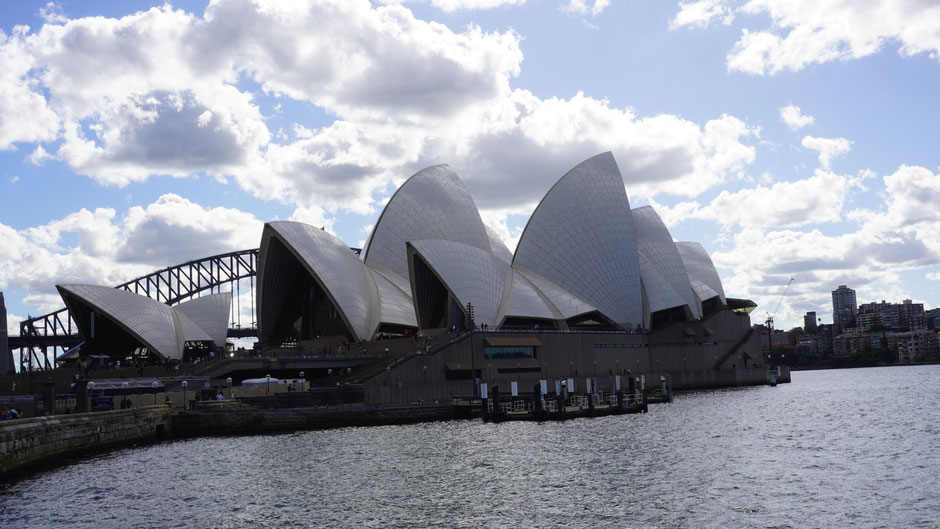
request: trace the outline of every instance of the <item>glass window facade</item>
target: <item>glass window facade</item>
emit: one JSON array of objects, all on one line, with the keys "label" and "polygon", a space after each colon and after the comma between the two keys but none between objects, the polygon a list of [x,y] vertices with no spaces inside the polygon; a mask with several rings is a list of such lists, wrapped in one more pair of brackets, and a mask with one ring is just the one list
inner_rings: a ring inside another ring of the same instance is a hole
[{"label": "glass window facade", "polygon": [[535,346],[486,346],[484,349],[485,358],[490,359],[519,358],[535,358]]}]

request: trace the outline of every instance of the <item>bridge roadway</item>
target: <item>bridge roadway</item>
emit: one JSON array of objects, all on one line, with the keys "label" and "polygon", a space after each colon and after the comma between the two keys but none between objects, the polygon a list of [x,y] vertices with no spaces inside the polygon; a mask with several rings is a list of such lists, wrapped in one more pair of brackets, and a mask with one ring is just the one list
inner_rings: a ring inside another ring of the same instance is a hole
[{"label": "bridge roadway", "polygon": [[[61,347],[67,350],[80,344],[82,340],[79,334],[65,334],[63,335],[30,335],[12,336],[8,337],[8,342],[10,350],[14,350],[26,347]],[[227,337],[232,338],[252,338],[257,337],[257,328],[230,328],[227,333]]]}]

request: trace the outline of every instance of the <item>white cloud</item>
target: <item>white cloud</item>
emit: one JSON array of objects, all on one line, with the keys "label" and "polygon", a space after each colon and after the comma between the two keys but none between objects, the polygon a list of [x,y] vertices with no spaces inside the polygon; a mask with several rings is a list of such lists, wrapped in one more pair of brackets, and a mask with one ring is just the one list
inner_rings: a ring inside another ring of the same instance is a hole
[{"label": "white cloud", "polygon": [[251,215],[235,209],[219,207],[208,209],[174,194],[166,194],[145,208],[137,206],[131,207],[122,221],[120,239],[113,257],[121,262],[171,265],[191,259],[220,253],[257,247],[261,234],[263,223]]},{"label": "white cloud", "polygon": [[207,60],[247,72],[267,90],[301,100],[308,100],[346,118],[376,118],[379,111],[390,109],[403,118],[448,116],[468,105],[482,102],[508,91],[509,79],[518,73],[522,58],[518,37],[514,32],[486,33],[472,24],[459,34],[438,23],[417,20],[410,11],[400,6],[372,7],[368,1],[358,0],[334,3],[318,2],[272,3],[261,8],[241,1],[222,1],[210,5],[193,38],[198,46],[211,56]]},{"label": "white cloud", "polygon": [[928,273],[924,276],[927,280],[936,281],[940,281],[940,272],[935,272],[933,273]]},{"label": "white cloud", "polygon": [[[772,311],[788,278],[797,278],[777,319],[784,318],[794,323],[805,310],[816,310],[826,315],[831,302],[827,293],[839,284],[847,284],[858,290],[859,299],[900,299],[913,297],[913,293],[905,289],[900,275],[904,271],[928,268],[928,278],[940,260],[940,213],[934,206],[940,198],[940,176],[922,167],[902,166],[894,173],[884,177],[884,205],[877,209],[860,209],[844,214],[844,219],[859,224],[857,231],[840,234],[827,234],[817,229],[806,231],[760,227],[746,227],[733,235],[731,248],[711,253],[716,265],[732,272],[723,281],[728,295],[749,295],[762,306],[761,311]],[[763,213],[768,206],[766,201],[748,205],[748,210]],[[809,199],[813,193],[807,193],[804,198]],[[793,197],[781,197],[782,202]]]},{"label": "white cloud", "polygon": [[460,10],[481,10],[507,6],[523,5],[526,0],[431,0],[431,5],[446,12],[452,12]]},{"label": "white cloud", "polygon": [[27,157],[27,161],[32,164],[37,166],[42,164],[44,160],[48,159],[52,157],[41,145],[37,145],[33,152]]},{"label": "white cloud", "polygon": [[724,190],[706,206],[698,210],[688,210],[683,213],[689,217],[711,220],[724,225],[738,225],[744,227],[783,228],[842,221],[843,206],[848,192],[859,183],[855,178],[835,174],[819,168],[811,178],[790,182],[778,182],[768,187],[759,185],[755,188],[731,192]]},{"label": "white cloud", "polygon": [[[0,148],[10,148],[13,142],[53,140],[60,130],[62,142],[55,156],[75,171],[110,185],[124,185],[158,175],[184,176],[203,171],[218,178],[229,176],[255,196],[305,206],[315,202],[361,212],[370,211],[371,193],[396,177],[401,164],[416,162],[429,133],[458,128],[458,116],[509,96],[509,79],[518,73],[522,58],[518,36],[511,31],[489,34],[472,25],[457,33],[440,24],[418,20],[403,6],[374,7],[364,0],[333,3],[316,1],[262,4],[224,0],[210,4],[202,18],[165,5],[118,19],[99,17],[68,20],[57,18],[30,35],[24,27],[0,47],[7,68],[0,72],[0,102],[17,101],[9,110],[0,107]],[[274,143],[252,94],[235,87],[241,76],[257,81],[266,92],[312,103],[340,117],[333,125],[300,136],[295,143]],[[28,115],[30,123],[44,125],[33,131],[18,124]]]},{"label": "white cloud", "polygon": [[[631,193],[650,196],[660,193],[693,195],[740,174],[754,158],[754,148],[745,142],[759,131],[730,115],[699,124],[668,114],[640,117],[630,108],[612,108],[608,102],[578,94],[570,99],[541,99],[524,90],[511,90],[510,81],[521,68],[520,37],[513,32],[487,33],[472,25],[457,33],[440,24],[418,20],[400,4],[376,7],[363,0],[335,3],[313,1],[264,4],[221,0],[210,5],[202,17],[164,6],[117,19],[98,17],[56,21],[31,34],[21,30],[7,49],[25,66],[17,70],[20,85],[46,89],[49,101],[32,91],[63,125],[56,157],[72,169],[107,185],[125,185],[159,175],[182,177],[203,172],[224,182],[229,178],[258,198],[280,200],[301,208],[371,213],[377,205],[374,197],[424,166],[449,161],[473,186],[485,208],[525,210],[565,169],[599,152],[614,150]],[[311,103],[338,117],[332,124],[315,130],[293,123],[293,141],[288,134],[271,135],[252,93],[236,88],[239,77],[249,77],[270,94]],[[600,14],[610,2],[574,2],[568,7],[582,14]],[[49,157],[39,145],[32,159]],[[504,192],[522,187],[522,194]]]},{"label": "white cloud", "polygon": [[39,9],[40,17],[48,24],[59,24],[67,22],[68,18],[64,14],[61,7],[54,2],[48,2],[45,6]]},{"label": "white cloud", "polygon": [[335,235],[333,227],[335,220],[334,218],[328,218],[324,210],[317,206],[308,206],[295,209],[287,220],[300,222],[314,226],[318,226]]},{"label": "white cloud", "polygon": [[[37,306],[40,311],[56,310],[62,303],[53,285],[65,283],[87,283],[115,285],[161,268],[204,256],[257,246],[263,223],[251,215],[229,208],[206,208],[173,194],[167,194],[145,207],[133,206],[119,219],[114,209],[102,208],[91,211],[83,209],[44,225],[18,231],[0,223],[0,289],[13,285],[26,291],[25,303]],[[77,235],[77,242],[71,243],[72,238],[65,234]]]},{"label": "white cloud", "polygon": [[584,16],[587,15],[595,16],[599,15],[611,4],[611,0],[568,0],[568,3],[562,5],[561,10],[568,13]]},{"label": "white cloud", "polygon": [[805,136],[802,141],[802,146],[818,152],[819,161],[823,169],[829,169],[833,158],[847,153],[851,149],[852,141],[842,138],[818,138],[810,136]]},{"label": "white cloud", "polygon": [[781,108],[780,113],[781,121],[787,125],[792,130],[797,130],[806,126],[813,124],[816,119],[810,115],[803,115],[799,106],[790,104],[790,105]]},{"label": "white cloud", "polygon": [[37,88],[35,80],[28,75],[31,70],[37,66],[35,60],[28,51],[25,41],[28,28],[24,26],[15,26],[10,36],[0,30],[0,80],[0,150],[14,149],[14,143],[45,141],[53,140],[59,128],[59,119]]},{"label": "white cloud", "polygon": [[229,174],[257,156],[259,149],[269,141],[270,137],[259,112],[249,101],[250,95],[238,93],[233,87],[224,87],[214,96],[203,99],[194,92],[154,92],[135,97],[127,97],[102,107],[93,122],[92,136],[88,137],[78,123],[72,123],[65,130],[65,141],[56,155],[71,166],[74,171],[92,176],[102,183],[122,185],[135,181],[141,181],[153,174],[184,176],[203,171],[213,174]]},{"label": "white cloud", "polygon": [[440,143],[429,146],[429,153],[439,150],[457,152],[445,159],[465,178],[479,206],[484,209],[512,209],[517,213],[527,213],[555,181],[574,165],[600,152],[612,151],[623,175],[629,195],[649,197],[662,193],[686,196],[694,196],[732,177],[740,177],[744,167],[754,160],[755,149],[743,142],[758,131],[733,116],[722,116],[701,126],[673,115],[638,117],[632,109],[611,108],[607,101],[590,98],[579,93],[570,99],[540,99],[525,91],[517,90],[502,106],[492,108],[490,115],[467,121],[478,126],[461,132],[466,136],[457,139],[455,148]]},{"label": "white cloud", "polygon": [[935,255],[940,256],[940,211],[936,206],[940,201],[940,176],[923,167],[902,165],[894,173],[883,178],[885,186],[885,207],[881,210],[853,210],[848,217],[863,224],[863,231],[888,234],[894,237],[914,240],[923,246],[923,251],[911,257],[925,258],[924,264],[932,264],[925,256]]},{"label": "white cloud", "polygon": [[26,318],[24,318],[8,312],[6,315],[6,327],[8,336],[19,336],[20,332],[19,323]]},{"label": "white cloud", "polygon": [[878,52],[887,41],[899,43],[899,53],[905,57],[925,52],[935,59],[940,58],[940,5],[933,2],[910,0],[878,0],[862,2],[847,2],[840,0],[750,0],[740,8],[741,12],[751,15],[767,14],[771,20],[769,28],[755,30],[746,28],[728,56],[727,63],[729,70],[755,74],[775,74],[784,70],[797,71],[809,65],[838,60],[858,59]]},{"label": "white cloud", "polygon": [[696,0],[687,2],[679,1],[679,11],[670,23],[670,29],[676,29],[681,27],[690,26],[705,28],[715,22],[725,25],[730,25],[734,19],[734,15],[728,4],[725,0]]},{"label": "white cloud", "polygon": [[14,175],[9,178],[9,183],[15,183],[19,182],[20,178],[18,175]]}]

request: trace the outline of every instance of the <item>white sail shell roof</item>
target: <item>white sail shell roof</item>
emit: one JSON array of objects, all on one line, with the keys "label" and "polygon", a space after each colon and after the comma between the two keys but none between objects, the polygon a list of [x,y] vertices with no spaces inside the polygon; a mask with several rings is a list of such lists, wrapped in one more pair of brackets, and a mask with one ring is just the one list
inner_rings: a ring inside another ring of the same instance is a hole
[{"label": "white sail shell roof", "polygon": [[185,342],[192,342],[196,341],[205,342],[214,342],[213,338],[210,336],[191,319],[185,313],[177,312],[176,314],[181,326]]},{"label": "white sail shell roof", "polygon": [[[572,318],[590,312],[595,312],[597,308],[567,291],[548,279],[535,272],[517,264],[513,269],[523,278],[533,285],[540,295],[549,301],[551,310],[566,319]],[[525,316],[525,314],[515,314],[519,316]]]},{"label": "white sail shell roof", "polygon": [[693,293],[688,274],[674,242],[665,225],[652,207],[646,206],[632,210],[636,232],[637,248],[640,258],[642,278],[649,304],[649,311],[654,312],[684,305],[688,307],[693,318],[701,318],[701,309]]},{"label": "white sail shell roof", "polygon": [[97,313],[108,318],[138,340],[151,351],[167,359],[181,359],[184,345],[183,330],[175,311],[169,306],[150,298],[123,290],[98,285],[68,284],[56,286],[67,306],[76,301],[92,308]]},{"label": "white sail shell roof", "polygon": [[[521,265],[539,274],[573,296],[592,306],[617,324],[639,326],[643,322],[641,283],[633,221],[621,174],[610,152],[593,157],[575,167],[558,181],[542,200],[531,217],[521,237],[513,259],[513,265]],[[560,308],[559,302],[546,292],[553,304]]]},{"label": "white sail shell roof", "polygon": [[[186,317],[209,338],[201,339],[214,342],[216,346],[225,346],[232,302],[232,292],[222,292],[214,294],[203,296],[185,302],[173,307],[178,313]],[[187,341],[195,341],[200,339],[190,337],[190,333],[184,327],[184,336]]]},{"label": "white sail shell roof", "polygon": [[[327,295],[354,337],[369,339],[376,324],[373,318],[379,314],[378,299],[375,283],[363,263],[349,247],[333,235],[319,228],[298,222],[279,221],[267,223],[264,228],[259,256],[259,278],[263,275],[277,272],[265,269],[265,254],[271,239],[275,237],[281,241],[319,285]],[[264,281],[258,280],[258,300],[263,299],[262,285]],[[262,315],[261,324],[265,324]]]},{"label": "white sail shell roof", "polygon": [[509,265],[488,251],[477,247],[453,241],[443,240],[415,240],[408,243],[429,266],[463,307],[470,303],[474,308],[474,320],[476,325],[486,324],[492,326],[498,323],[497,314]]},{"label": "white sail shell roof", "polygon": [[489,239],[491,251],[494,255],[508,264],[511,264],[513,256],[512,253],[494,230],[488,226],[485,226],[486,231]]},{"label": "white sail shell roof", "polygon": [[[509,295],[504,291],[504,300],[498,318],[500,325],[506,317],[517,317],[562,320],[566,318],[533,283],[517,268],[512,268],[511,273],[511,279],[506,289]],[[566,294],[559,292],[555,299]]]},{"label": "white sail shell roof", "polygon": [[365,263],[371,267],[376,263],[405,279],[409,276],[406,243],[413,240],[438,239],[458,242],[490,251],[490,239],[474,202],[468,190],[453,170],[446,165],[436,165],[420,171],[407,180],[390,199],[373,230],[363,256]]},{"label": "white sail shell roof", "polygon": [[707,252],[701,244],[696,242],[676,242],[676,246],[679,252],[688,275],[693,290],[701,301],[718,296],[722,304],[727,303],[720,278],[714,265]]},{"label": "white sail shell roof", "polygon": [[417,327],[414,305],[410,296],[401,287],[379,272],[370,268],[366,267],[376,285],[379,298],[379,323],[383,323]]}]

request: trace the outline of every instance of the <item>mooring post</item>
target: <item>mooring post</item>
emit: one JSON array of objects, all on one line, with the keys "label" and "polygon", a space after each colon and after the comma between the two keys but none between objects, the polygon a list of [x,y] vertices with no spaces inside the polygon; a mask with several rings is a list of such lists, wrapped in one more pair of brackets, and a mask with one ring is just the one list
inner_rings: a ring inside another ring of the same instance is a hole
[{"label": "mooring post", "polygon": [[89,397],[88,386],[89,380],[82,378],[77,381],[75,386],[76,392],[76,405],[75,409],[76,413],[84,413],[89,411]]},{"label": "mooring post", "polygon": [[49,415],[55,415],[56,411],[55,393],[55,382],[50,379],[43,382],[43,396],[45,413]]}]

